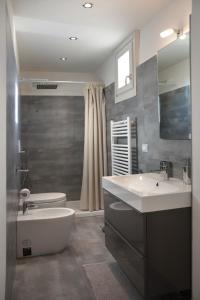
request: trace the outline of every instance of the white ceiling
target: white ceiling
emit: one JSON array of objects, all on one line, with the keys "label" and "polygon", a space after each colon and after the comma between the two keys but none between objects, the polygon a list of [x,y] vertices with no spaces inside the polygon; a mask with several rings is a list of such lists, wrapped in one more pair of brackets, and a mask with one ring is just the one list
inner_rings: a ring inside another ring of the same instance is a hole
[{"label": "white ceiling", "polygon": [[[17,38],[21,70],[67,72],[92,72],[96,70],[123,39],[135,29],[140,29],[147,23],[162,9],[173,0],[91,0],[94,4],[94,9],[84,9],[82,6],[85,0],[13,0],[14,16],[14,20],[17,32]],[[79,41],[69,41],[68,36],[79,36]],[[58,57],[68,57],[68,62],[61,62]]]}]

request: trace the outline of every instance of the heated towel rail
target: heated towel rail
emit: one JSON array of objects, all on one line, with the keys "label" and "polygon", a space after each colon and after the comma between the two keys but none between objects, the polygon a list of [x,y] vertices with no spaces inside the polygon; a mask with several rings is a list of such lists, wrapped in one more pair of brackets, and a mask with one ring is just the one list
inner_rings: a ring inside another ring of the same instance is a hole
[{"label": "heated towel rail", "polygon": [[132,123],[129,116],[125,120],[114,122],[116,121],[111,121],[111,153],[112,171],[112,175],[126,175],[134,173],[138,173],[138,157],[137,134],[137,118]]}]

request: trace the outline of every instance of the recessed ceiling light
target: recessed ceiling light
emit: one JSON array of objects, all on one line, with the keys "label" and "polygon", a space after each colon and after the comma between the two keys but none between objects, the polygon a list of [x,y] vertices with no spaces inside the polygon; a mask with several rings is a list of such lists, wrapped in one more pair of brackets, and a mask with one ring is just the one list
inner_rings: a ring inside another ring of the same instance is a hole
[{"label": "recessed ceiling light", "polygon": [[94,6],[93,3],[89,2],[87,2],[83,4],[83,7],[86,8],[92,8]]},{"label": "recessed ceiling light", "polygon": [[60,57],[59,59],[64,62],[65,61],[67,61],[67,57]]},{"label": "recessed ceiling light", "polygon": [[69,39],[73,41],[79,40],[78,39],[78,37],[74,36],[69,37]]}]

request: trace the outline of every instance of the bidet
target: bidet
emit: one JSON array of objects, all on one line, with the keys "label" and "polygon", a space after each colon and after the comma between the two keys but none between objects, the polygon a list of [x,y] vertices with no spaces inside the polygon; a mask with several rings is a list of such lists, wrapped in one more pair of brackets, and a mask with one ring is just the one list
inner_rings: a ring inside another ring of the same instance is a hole
[{"label": "bidet", "polygon": [[39,209],[29,210],[27,214],[23,214],[21,211],[18,213],[17,224],[17,257],[32,256],[42,255],[60,252],[69,245],[72,231],[74,223],[75,212],[73,209],[65,208],[45,208]]}]

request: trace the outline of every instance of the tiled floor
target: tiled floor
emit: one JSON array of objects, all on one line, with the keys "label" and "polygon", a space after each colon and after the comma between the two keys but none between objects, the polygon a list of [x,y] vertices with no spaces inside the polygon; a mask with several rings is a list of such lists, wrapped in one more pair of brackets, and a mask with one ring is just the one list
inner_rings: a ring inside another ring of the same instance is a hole
[{"label": "tiled floor", "polygon": [[[110,300],[110,295],[112,295],[112,283],[110,284],[107,297],[101,297],[102,293],[98,296],[93,289],[92,285],[87,276],[84,265],[91,264],[104,263],[108,268],[117,283],[126,295],[126,299],[119,298],[115,300],[139,300],[141,299],[122,272],[113,258],[107,250],[104,243],[104,235],[101,229],[103,225],[103,216],[93,216],[95,217],[76,218],[76,229],[73,234],[73,238],[70,247],[60,254],[23,259],[19,260],[17,265],[15,289],[14,290],[14,300],[100,300]],[[50,233],[49,238],[52,238]]]},{"label": "tiled floor", "polygon": [[84,211],[80,209],[80,200],[75,200],[77,201],[67,201],[66,206],[66,207],[74,209],[77,216],[80,217],[96,216],[99,215],[103,216],[104,214],[104,210],[93,211],[93,212],[88,211]]}]

